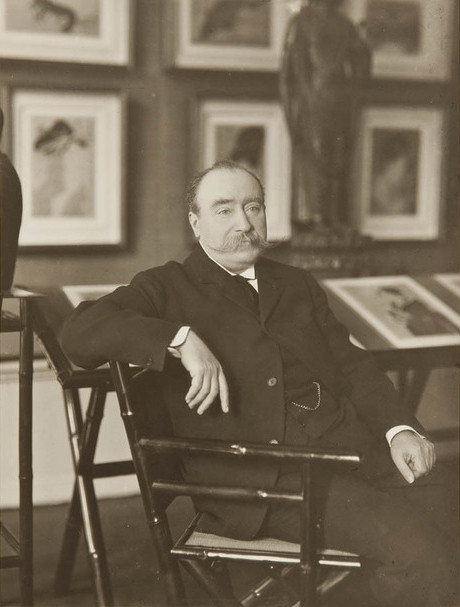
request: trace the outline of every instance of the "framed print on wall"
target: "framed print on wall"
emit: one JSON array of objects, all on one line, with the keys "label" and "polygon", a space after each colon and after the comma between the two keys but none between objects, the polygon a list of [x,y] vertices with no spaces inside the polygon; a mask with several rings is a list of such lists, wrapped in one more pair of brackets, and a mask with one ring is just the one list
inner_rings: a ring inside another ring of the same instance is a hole
[{"label": "framed print on wall", "polygon": [[109,93],[63,92],[19,88],[12,91],[10,101],[12,117],[11,133],[13,162],[21,179],[23,196],[23,215],[19,241],[19,247],[112,246],[120,247],[124,242],[124,185],[122,160],[124,132],[124,101],[122,97]]},{"label": "framed print on wall", "polygon": [[363,109],[355,154],[353,177],[354,223],[357,228],[378,240],[425,240],[436,239],[439,235],[440,211],[442,196],[442,185],[443,115],[442,110],[416,107],[368,107]]},{"label": "framed print on wall", "polygon": [[181,68],[250,70],[275,71],[279,69],[285,28],[289,14],[287,3],[276,0],[235,0],[223,2],[219,0],[165,0],[170,32],[167,49],[167,60],[170,65]]},{"label": "framed print on wall", "polygon": [[231,159],[248,168],[260,178],[265,188],[265,199],[269,240],[276,241],[289,239],[291,232],[291,169],[290,142],[280,105],[275,102],[249,101],[229,101],[210,99],[201,101],[198,108],[198,125],[199,131],[196,144],[199,152],[199,168],[203,169],[222,159]]},{"label": "framed print on wall", "polygon": [[373,73],[375,77],[390,78],[401,78],[415,80],[446,80],[451,76],[452,62],[454,0],[346,0],[343,7],[345,14],[358,24],[362,24],[373,52]]},{"label": "framed print on wall", "polygon": [[331,279],[324,280],[323,284],[369,324],[391,345],[398,348],[412,348],[460,344],[460,316],[449,306],[444,303],[420,284],[407,275],[357,278]]},{"label": "framed print on wall", "polygon": [[0,57],[18,59],[125,65],[129,63],[130,55],[130,32],[132,0],[0,0]]}]

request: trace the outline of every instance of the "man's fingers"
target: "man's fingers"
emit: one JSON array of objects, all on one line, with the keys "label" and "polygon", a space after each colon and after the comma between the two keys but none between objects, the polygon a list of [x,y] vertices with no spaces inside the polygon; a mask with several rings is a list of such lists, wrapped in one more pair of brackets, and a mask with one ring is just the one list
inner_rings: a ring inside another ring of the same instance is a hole
[{"label": "man's fingers", "polygon": [[197,410],[197,414],[201,415],[205,412],[214,401],[218,393],[218,383],[217,378],[213,377],[210,384],[209,390],[203,401],[201,403]]},{"label": "man's fingers", "polygon": [[192,375],[192,379],[190,387],[185,397],[185,400],[189,405],[200,390],[202,385],[203,378],[203,374],[197,374],[193,376]]},{"label": "man's fingers", "polygon": [[414,431],[403,430],[395,435],[392,440],[390,448],[392,458],[399,471],[408,483],[412,483],[416,479],[429,474],[435,462],[435,449],[433,443],[419,435]]},{"label": "man's fingers", "polygon": [[408,465],[413,473],[415,480],[429,473],[429,468],[424,458],[412,458],[408,460]]},{"label": "man's fingers", "polygon": [[394,456],[393,459],[396,466],[403,477],[409,484],[413,483],[415,479],[415,475],[406,461],[404,457],[398,454],[398,455]]},{"label": "man's fingers", "polygon": [[208,395],[210,391],[211,383],[213,377],[205,373],[202,382],[200,390],[196,394],[190,401],[189,399],[188,406],[191,408],[193,408],[203,402],[203,401]]},{"label": "man's fingers", "polygon": [[222,411],[227,412],[229,408],[229,404],[228,387],[220,364],[206,345],[191,329],[186,339],[182,345],[178,347],[182,364],[191,376],[191,383],[188,391],[185,397],[185,401],[191,409],[197,407],[197,413],[201,415],[210,407],[220,392]]},{"label": "man's fingers", "polygon": [[434,444],[427,440],[425,440],[425,451],[428,470],[429,471],[432,469],[435,464],[436,460],[436,455],[435,451]]},{"label": "man's fingers", "polygon": [[229,410],[229,391],[227,381],[221,368],[218,375],[219,395],[220,393],[221,408],[224,413],[227,413]]},{"label": "man's fingers", "polygon": [[415,449],[410,458],[409,464],[416,478],[419,478],[426,475],[431,471],[434,461],[434,446],[430,442],[424,441],[419,449]]},{"label": "man's fingers", "polygon": [[436,452],[433,444],[431,443],[430,443],[431,461],[431,468],[433,468],[436,463]]}]

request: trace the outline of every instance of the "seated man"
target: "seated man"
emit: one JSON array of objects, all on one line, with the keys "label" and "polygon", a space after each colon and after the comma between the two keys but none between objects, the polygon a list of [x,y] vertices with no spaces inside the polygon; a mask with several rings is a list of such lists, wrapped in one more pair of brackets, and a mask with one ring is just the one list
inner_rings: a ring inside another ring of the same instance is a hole
[{"label": "seated man", "polygon": [[[172,262],[137,274],[130,284],[94,302],[82,303],[74,312],[63,331],[63,345],[73,362],[90,369],[110,359],[128,362],[162,372],[161,382],[176,436],[266,443],[281,443],[311,447],[338,446],[357,450],[365,456],[361,468],[350,474],[325,473],[317,497],[323,542],[329,547],[358,553],[372,565],[369,581],[373,595],[384,605],[446,605],[453,600],[455,569],[448,553],[449,522],[432,499],[437,497],[448,512],[448,500],[426,478],[435,462],[434,447],[413,415],[403,407],[389,379],[377,369],[369,355],[351,344],[346,329],[334,318],[323,292],[309,272],[260,257],[267,245],[264,195],[261,183],[252,172],[230,161],[221,161],[194,178],[187,193],[190,223],[199,243],[183,264]],[[239,503],[230,506],[209,499],[198,501],[199,509],[206,512],[202,530],[243,539],[263,535],[295,541],[299,538],[298,508]],[[247,463],[243,470],[233,461],[188,456],[182,463],[186,481],[224,483],[228,477],[245,487],[255,478],[264,486],[295,487],[299,480],[298,469],[256,462]]]}]

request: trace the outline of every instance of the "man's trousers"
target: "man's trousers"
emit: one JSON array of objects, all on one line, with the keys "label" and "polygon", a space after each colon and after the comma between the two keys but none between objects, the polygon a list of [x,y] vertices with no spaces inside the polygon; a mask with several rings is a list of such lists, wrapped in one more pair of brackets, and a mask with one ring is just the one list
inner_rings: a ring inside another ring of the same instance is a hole
[{"label": "man's trousers", "polygon": [[[411,486],[406,482],[393,464],[389,455],[385,453],[386,461],[378,466],[374,463],[382,457],[364,463],[363,469],[344,474],[336,474],[328,470],[318,471],[319,491],[314,495],[319,521],[319,540],[325,547],[357,553],[363,558],[363,571],[368,577],[371,592],[376,604],[404,607],[441,607],[454,604],[458,597],[456,586],[458,582],[458,473],[440,464],[426,477],[418,479]],[[299,509],[294,506],[274,505],[269,510],[259,535],[297,542],[300,534]],[[297,488],[300,482],[298,472],[285,469],[279,478],[277,486],[281,488]]]}]

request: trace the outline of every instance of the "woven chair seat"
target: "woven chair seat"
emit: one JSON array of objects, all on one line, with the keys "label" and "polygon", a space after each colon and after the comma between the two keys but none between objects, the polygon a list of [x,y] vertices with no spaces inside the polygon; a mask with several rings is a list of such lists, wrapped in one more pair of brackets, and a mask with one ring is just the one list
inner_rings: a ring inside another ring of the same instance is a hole
[{"label": "woven chair seat", "polygon": [[[294,555],[300,555],[300,544],[277,539],[264,537],[251,540],[241,540],[195,531],[185,543],[189,546],[208,548],[223,548],[231,550],[243,550],[252,551],[290,553]],[[325,549],[317,551],[324,555],[333,557],[338,556],[357,558],[355,554],[348,552],[330,549]]]}]

